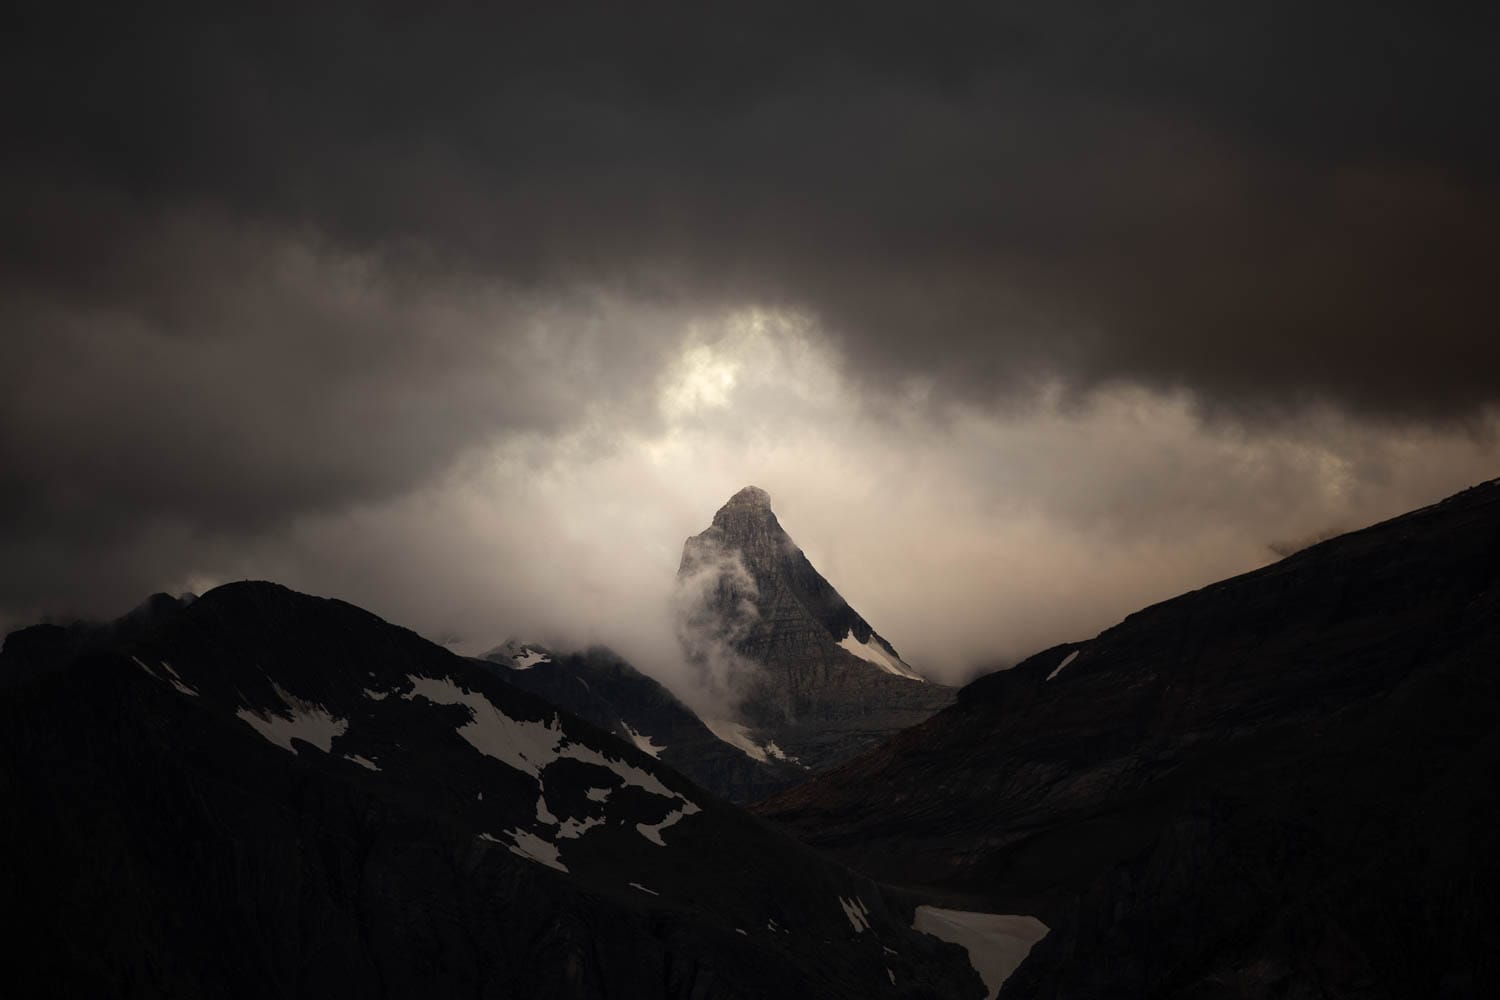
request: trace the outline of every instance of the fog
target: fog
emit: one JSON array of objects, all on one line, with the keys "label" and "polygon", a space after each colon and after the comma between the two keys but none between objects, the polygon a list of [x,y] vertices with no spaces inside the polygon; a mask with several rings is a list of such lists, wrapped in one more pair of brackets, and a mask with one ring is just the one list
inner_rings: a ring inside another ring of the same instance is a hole
[{"label": "fog", "polygon": [[230,579],[258,576],[351,601],[464,652],[479,652],[513,635],[566,649],[606,643],[698,705],[706,695],[679,647],[674,582],[684,540],[706,527],[717,507],[747,483],[767,488],[780,521],[816,566],[911,664],[953,684],[1059,641],[1086,638],[1144,604],[1265,564],[1299,543],[1401,512],[1491,476],[1495,420],[1456,431],[1373,427],[1327,412],[1272,427],[1204,420],[1190,398],[1125,387],[1076,397],[1057,384],[1038,385],[1026,402],[995,413],[942,403],[917,379],[897,394],[871,395],[844,376],[840,357],[806,317],[748,310],[685,323],[675,334],[676,352],[650,382],[651,410],[599,400],[563,431],[515,433],[466,454],[437,478],[389,502],[298,518],[292,525],[245,540],[180,541],[136,589],[202,589]]},{"label": "fog", "polygon": [[1488,14],[1384,10],[1341,0],[1215,8],[1173,0],[1143,7],[1058,3],[929,10],[866,3],[858,15],[801,5],[654,13],[616,5],[388,12],[327,2],[285,18],[122,6],[82,19],[54,4],[20,14],[0,43],[10,115],[0,170],[0,626],[120,614],[147,595],[254,576],[358,603],[466,651],[517,635],[562,646],[608,643],[689,697],[718,697],[684,662],[671,609],[680,548],[744,484],[768,489],[781,522],[833,584],[913,665],[951,682],[1107,626],[1131,610],[1500,474],[1494,264],[1500,221],[1500,130],[1487,127],[1500,85]]}]

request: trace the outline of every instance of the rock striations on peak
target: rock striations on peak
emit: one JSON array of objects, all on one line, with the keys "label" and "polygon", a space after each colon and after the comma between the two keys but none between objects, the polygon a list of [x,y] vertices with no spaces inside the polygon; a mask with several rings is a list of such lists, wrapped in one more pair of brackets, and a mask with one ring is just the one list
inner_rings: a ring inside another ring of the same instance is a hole
[{"label": "rock striations on peak", "polygon": [[683,604],[683,640],[690,657],[722,678],[730,688],[742,721],[753,730],[756,743],[773,743],[813,770],[830,766],[898,730],[918,723],[952,701],[952,689],[925,680],[818,572],[778,522],[767,491],[750,485],[736,493],[715,515],[709,528],[686,541],[677,579]]},{"label": "rock striations on peak", "polygon": [[743,488],[731,497],[715,516],[716,523],[722,517],[731,518],[738,513],[748,511],[759,512],[774,519],[769,492],[758,487],[750,485]]}]

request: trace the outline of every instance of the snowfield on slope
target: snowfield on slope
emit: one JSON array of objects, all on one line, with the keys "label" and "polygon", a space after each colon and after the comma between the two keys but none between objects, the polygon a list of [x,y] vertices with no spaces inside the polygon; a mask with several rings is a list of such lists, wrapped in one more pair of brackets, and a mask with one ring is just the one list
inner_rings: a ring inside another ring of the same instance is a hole
[{"label": "snowfield on slope", "polygon": [[549,654],[544,653],[529,647],[523,647],[521,651],[512,657],[512,665],[515,670],[528,670],[539,663],[550,662],[551,658]]},{"label": "snowfield on slope", "polygon": [[[741,723],[722,720],[712,720],[703,718],[704,725],[721,741],[736,748],[752,759],[762,763],[768,762],[768,753],[766,748],[757,743],[751,738],[748,727]],[[775,755],[785,759],[778,746]]]},{"label": "snowfield on slope", "polygon": [[842,897],[837,898],[856,935],[870,929],[869,916],[868,911],[860,897],[855,896],[853,900],[847,900]]},{"label": "snowfield on slope", "polygon": [[1056,677],[1079,656],[1080,650],[1073,650],[1063,659],[1058,664],[1046,677],[1044,681],[1050,681]]},{"label": "snowfield on slope", "polygon": [[[449,679],[408,675],[412,690],[401,697],[409,701],[420,697],[435,704],[464,706],[470,710],[470,720],[458,727],[458,734],[478,751],[537,779],[540,796],[537,803],[536,822],[541,831],[507,830],[514,852],[565,872],[556,843],[545,839],[546,827],[556,827],[550,834],[557,839],[577,839],[590,829],[604,824],[604,818],[558,818],[548,810],[545,799],[545,769],[555,761],[568,759],[610,770],[623,782],[676,805],[658,824],[635,823],[636,831],[650,843],[666,847],[662,832],[701,808],[685,796],[669,790],[654,774],[571,739],[565,734],[559,716],[537,722],[513,719],[495,706],[482,692],[468,690]],[[589,800],[603,802],[608,798],[608,789],[596,797],[590,789]]]},{"label": "snowfield on slope", "polygon": [[861,643],[850,630],[838,644],[842,648],[855,656],[872,664],[893,675],[920,682],[925,681],[914,669],[884,648],[872,633],[870,641]]},{"label": "snowfield on slope", "polygon": [[252,727],[268,741],[290,752],[297,753],[292,743],[294,738],[315,746],[325,753],[330,753],[333,740],[348,730],[348,722],[333,715],[320,705],[300,699],[273,683],[273,689],[282,704],[281,710],[269,710],[242,706],[235,714]]},{"label": "snowfield on slope", "polygon": [[621,723],[628,737],[635,746],[652,757],[657,758],[663,750],[668,748],[664,745],[655,744],[652,738],[639,732],[627,723]]},{"label": "snowfield on slope", "polygon": [[1033,946],[1049,933],[1049,927],[1031,916],[992,914],[952,910],[923,905],[917,907],[913,926],[916,930],[959,945],[968,951],[970,962],[989,990],[989,997],[994,1000],[1003,984],[1022,962]]}]

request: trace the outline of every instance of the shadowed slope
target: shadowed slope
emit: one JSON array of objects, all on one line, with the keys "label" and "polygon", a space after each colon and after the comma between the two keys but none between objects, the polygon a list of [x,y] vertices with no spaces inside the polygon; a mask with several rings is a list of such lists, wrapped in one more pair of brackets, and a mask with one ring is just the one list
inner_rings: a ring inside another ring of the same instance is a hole
[{"label": "shadowed slope", "polygon": [[484,660],[497,665],[496,675],[509,684],[530,692],[639,747],[707,789],[733,802],[752,801],[802,782],[808,773],[799,765],[773,759],[759,760],[718,738],[703,721],[667,689],[607,648],[597,647],[573,654],[539,653],[535,647],[527,647],[516,657],[502,650],[486,654]]},{"label": "shadowed slope", "polygon": [[1491,482],[1397,519],[1314,546],[1277,564],[1142,610],[1091,641],[1057,647],[963,689],[956,705],[863,756],[762,804],[758,810],[880,880],[937,887],[968,898],[974,908],[1037,915],[1053,929],[1005,987],[1004,997],[1481,996],[1500,979],[1493,941],[1500,930],[1500,863],[1490,845],[1500,812],[1500,482]]},{"label": "shadowed slope", "polygon": [[[881,890],[691,784],[659,761],[493,676],[489,670],[349,605],[302,595],[268,583],[221,587],[117,643],[106,637],[77,658],[54,646],[68,633],[28,631],[0,652],[0,670],[27,674],[0,703],[0,851],[8,859],[0,884],[24,919],[3,946],[12,975],[58,996],[428,996],[537,997],[979,996],[980,985],[958,949],[910,931],[910,914]],[[870,915],[868,928],[852,929],[842,901],[855,897]]]}]

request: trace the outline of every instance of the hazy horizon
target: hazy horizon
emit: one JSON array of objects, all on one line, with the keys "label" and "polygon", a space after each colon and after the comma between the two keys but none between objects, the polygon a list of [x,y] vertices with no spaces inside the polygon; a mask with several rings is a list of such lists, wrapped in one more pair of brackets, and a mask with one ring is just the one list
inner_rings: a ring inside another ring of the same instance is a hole
[{"label": "hazy horizon", "polygon": [[1500,349],[1492,290],[1500,132],[1481,128],[1497,75],[1480,24],[1337,3],[1215,11],[1177,3],[1107,13],[1067,4],[924,14],[867,6],[858,18],[773,5],[660,19],[618,9],[419,13],[399,22],[333,3],[286,21],[107,10],[84,29],[43,9],[23,16],[5,69],[16,112],[0,174],[6,265],[0,281],[0,625],[120,614],[149,594],[256,577],[357,603],[426,635],[484,645],[518,634],[563,647],[606,643],[670,684],[683,682],[669,600],[682,543],[740,486],[758,484],[811,561],[911,664],[946,682],[1104,628],[1141,606],[1260,565],[1306,541],[1389,517],[1500,474]]}]

